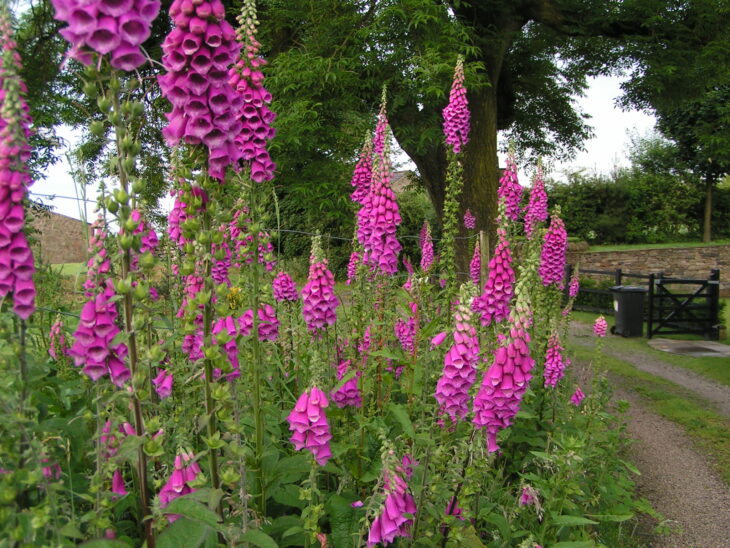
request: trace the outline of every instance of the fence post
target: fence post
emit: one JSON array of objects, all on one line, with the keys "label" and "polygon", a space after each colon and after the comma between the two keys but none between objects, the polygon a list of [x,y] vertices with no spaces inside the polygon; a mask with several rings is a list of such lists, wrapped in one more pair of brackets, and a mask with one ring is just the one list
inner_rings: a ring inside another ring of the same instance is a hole
[{"label": "fence post", "polygon": [[655,274],[650,272],[649,279],[648,304],[647,321],[647,338],[651,339],[653,334],[654,301],[655,279]]},{"label": "fence post", "polygon": [[712,281],[717,282],[708,286],[709,300],[709,328],[707,334],[708,338],[719,340],[719,287],[720,273],[719,269],[712,269],[709,280]]},{"label": "fence post", "polygon": [[622,285],[622,269],[618,267],[615,271],[615,285]]}]

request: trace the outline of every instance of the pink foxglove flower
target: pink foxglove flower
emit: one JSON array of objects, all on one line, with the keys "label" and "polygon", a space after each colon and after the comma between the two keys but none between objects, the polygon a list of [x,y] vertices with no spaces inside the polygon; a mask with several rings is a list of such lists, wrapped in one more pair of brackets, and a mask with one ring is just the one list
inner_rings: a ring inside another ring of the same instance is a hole
[{"label": "pink foxglove flower", "polygon": [[467,144],[469,139],[470,121],[470,115],[464,82],[463,58],[459,57],[455,68],[454,77],[450,93],[448,105],[443,110],[443,127],[446,144],[451,146],[454,153],[456,154],[460,153],[462,147]]},{"label": "pink foxglove flower", "polygon": [[320,259],[319,243],[315,241],[311,258],[308,280],[302,291],[303,308],[302,313],[310,333],[316,336],[329,326],[334,324],[336,320],[336,311],[339,301],[334,292],[334,276],[327,267],[327,259]]},{"label": "pink foxglove flower", "polygon": [[596,336],[600,338],[606,337],[607,333],[608,327],[607,321],[603,315],[600,315],[595,321],[593,327],[593,331]]},{"label": "pink foxglove flower", "polygon": [[441,345],[446,338],[447,337],[447,333],[445,332],[441,332],[435,336],[431,339],[431,348],[432,350],[436,347]]},{"label": "pink foxglove flower", "polygon": [[478,241],[477,241],[470,264],[470,277],[473,283],[478,287],[480,283],[481,271],[481,254],[480,245]]},{"label": "pink foxglove flower", "polygon": [[306,449],[312,453],[316,461],[320,466],[324,466],[332,456],[329,443],[332,437],[326,415],[324,410],[329,403],[325,394],[315,386],[301,395],[287,418],[289,428],[293,433],[290,439],[297,451]]},{"label": "pink foxglove flower", "polygon": [[512,267],[512,256],[509,242],[506,236],[506,232],[502,226],[497,231],[499,241],[489,262],[487,279],[482,294],[473,300],[473,310],[481,315],[481,322],[482,326],[488,326],[495,322],[499,322],[507,318],[510,312],[510,303],[514,294],[515,273]]},{"label": "pink foxglove flower", "polygon": [[225,9],[220,0],[203,0],[194,4],[187,0],[173,0],[169,12],[175,27],[165,39],[162,48],[164,53],[162,61],[167,74],[157,77],[163,94],[173,106],[171,113],[166,114],[169,122],[162,133],[170,147],[182,142],[189,144],[204,144],[208,150],[208,173],[221,181],[225,178],[225,169],[230,165],[237,167],[242,153],[234,141],[243,129],[240,120],[243,99],[229,82],[229,68],[239,54],[240,48],[236,40],[235,31],[225,19]]},{"label": "pink foxglove flower", "polygon": [[173,374],[163,369],[160,369],[158,374],[152,381],[156,392],[160,399],[164,399],[170,397],[172,391],[174,378]]},{"label": "pink foxglove flower", "polygon": [[241,130],[234,140],[243,160],[249,166],[251,179],[256,182],[273,180],[275,166],[270,157],[267,147],[267,141],[272,140],[276,133],[275,129],[271,126],[276,116],[268,106],[272,100],[271,93],[263,86],[264,76],[261,69],[267,62],[259,55],[260,44],[256,38],[257,24],[255,0],[245,0],[239,21],[241,25],[237,32],[239,41],[245,45],[242,55],[229,72],[229,82],[235,89],[242,100],[240,115]]},{"label": "pink foxglove flower", "polygon": [[380,110],[377,119],[375,134],[372,142],[373,154],[377,156],[382,156],[384,153],[389,140],[389,135],[388,131],[389,123],[387,117],[386,109],[385,92],[381,103]]},{"label": "pink foxglove flower", "polygon": [[464,220],[464,226],[468,229],[475,229],[476,227],[476,218],[468,208],[464,214],[463,222]]},{"label": "pink foxglove flower", "polygon": [[434,260],[434,250],[429,223],[426,220],[421,231],[421,267],[424,272],[428,272],[432,265]]},{"label": "pink foxglove flower", "polygon": [[577,387],[570,399],[570,402],[577,407],[581,405],[582,401],[584,400],[586,396],[585,395],[580,388],[581,387]]},{"label": "pink foxglove flower", "polygon": [[408,485],[403,477],[405,471],[397,466],[395,471],[388,470],[384,471],[384,480],[385,500],[379,514],[373,521],[370,527],[368,535],[367,546],[371,547],[381,543],[385,545],[392,543],[396,537],[409,537],[413,520],[410,516],[416,513],[417,509],[413,497],[408,490]]},{"label": "pink foxglove flower", "polygon": [[564,370],[568,363],[562,354],[563,348],[560,344],[557,332],[554,332],[549,339],[546,353],[544,369],[544,386],[547,387],[549,386],[554,388],[564,375]]},{"label": "pink foxglove flower", "polygon": [[[362,398],[358,384],[361,372],[357,371],[354,377],[349,379],[337,389],[330,392],[330,399],[334,402],[337,407],[342,408],[348,406],[352,406],[358,408],[362,407]],[[338,366],[337,373],[337,380],[341,381],[349,371],[351,367],[351,360],[342,360]]]},{"label": "pink foxglove flower", "polygon": [[68,348],[67,342],[65,338],[63,321],[59,317],[51,327],[49,335],[49,347],[48,351],[50,356],[55,360],[58,360],[67,354]]},{"label": "pink foxglove flower", "polygon": [[362,261],[373,269],[387,275],[392,275],[397,272],[398,264],[398,256],[401,249],[401,245],[396,236],[397,228],[401,222],[401,218],[397,201],[390,184],[392,173],[392,169],[389,157],[389,152],[387,148],[382,154],[376,154],[370,190],[357,214],[357,237],[364,250]]},{"label": "pink foxglove flower", "polygon": [[462,297],[454,315],[455,321],[454,339],[451,347],[445,354],[443,372],[436,386],[435,397],[440,405],[440,413],[448,415],[453,422],[461,420],[466,416],[469,410],[469,390],[474,382],[476,375],[476,366],[479,360],[479,341],[474,327],[472,323],[472,312],[469,301],[462,290]]},{"label": "pink foxglove flower", "polygon": [[562,289],[564,284],[564,274],[566,261],[567,245],[567,233],[563,221],[557,214],[553,214],[550,225],[544,239],[541,255],[541,259],[539,271],[544,286],[555,284],[558,288]]},{"label": "pink foxglove flower", "polygon": [[[238,347],[236,343],[236,337],[239,331],[237,327],[237,321],[231,316],[224,316],[219,318],[213,326],[212,333],[215,337],[218,343],[222,345],[232,369],[226,376],[226,380],[231,381],[240,377],[240,367],[238,357]],[[220,375],[221,371],[216,371],[216,376]],[[239,317],[238,322],[240,326],[241,319]]]},{"label": "pink foxglove flower", "polygon": [[118,313],[116,303],[111,300],[115,295],[111,281],[107,281],[104,291],[84,305],[77,328],[74,334],[75,341],[68,353],[74,360],[75,366],[83,366],[83,372],[95,381],[108,374],[115,385],[121,386],[129,379],[131,374],[125,363],[127,352],[127,346],[123,343],[113,345],[113,340],[120,331],[116,323]]},{"label": "pink foxglove flower", "polygon": [[353,175],[351,180],[351,184],[354,188],[351,199],[362,206],[370,190],[372,174],[373,145],[372,140],[369,136],[365,142],[362,149],[357,163],[354,169]]},{"label": "pink foxglove flower", "polygon": [[524,486],[521,493],[519,502],[520,506],[536,505],[538,500],[537,497],[537,493],[534,488],[528,486]]},{"label": "pink foxglove flower", "polygon": [[106,222],[100,215],[90,228],[87,268],[86,280],[84,284],[85,296],[90,297],[94,295],[97,290],[103,286],[111,268],[111,264],[105,246],[105,242],[107,238]]},{"label": "pink foxglove flower", "polygon": [[55,19],[68,23],[68,27],[61,30],[61,34],[72,46],[68,56],[86,65],[93,63],[93,52],[103,55],[109,54],[111,65],[120,70],[131,71],[137,68],[145,62],[146,58],[139,47],[150,37],[152,22],[157,17],[161,3],[157,0],[125,0],[121,1],[109,0],[86,1],[72,0],[52,0],[56,12]]},{"label": "pink foxglove flower", "polygon": [[[160,508],[164,509],[175,499],[196,491],[191,485],[201,473],[200,467],[194,459],[195,457],[193,453],[187,453],[183,452],[175,457],[174,464],[174,469],[168,480],[162,488],[159,493]],[[168,522],[172,523],[182,516],[173,514],[167,514]]]},{"label": "pink foxglove flower", "polygon": [[569,298],[574,299],[578,294],[580,289],[579,274],[577,268],[573,273],[570,280],[569,285]]},{"label": "pink foxglove flower", "polygon": [[299,296],[296,284],[289,274],[284,271],[280,271],[272,281],[272,287],[274,299],[278,302],[288,301],[293,302],[298,300]]},{"label": "pink foxglove flower", "polygon": [[353,251],[350,256],[348,263],[347,270],[347,276],[346,285],[351,285],[352,282],[355,281],[357,274],[357,269],[358,265],[361,261],[361,256],[359,252]]},{"label": "pink foxglove flower", "polygon": [[27,166],[31,151],[29,143],[31,119],[28,106],[25,100],[26,87],[20,77],[21,62],[13,36],[7,8],[0,10],[0,298],[12,295],[14,314],[26,321],[34,311],[36,291],[33,279],[35,270],[33,254],[23,231],[25,222],[24,199],[32,182]]},{"label": "pink foxglove flower", "polygon": [[411,314],[407,320],[397,319],[394,329],[396,336],[401,344],[402,348],[407,352],[412,353],[415,351],[416,323],[417,305],[414,301],[409,304]]},{"label": "pink foxglove flower", "polygon": [[510,152],[506,162],[506,167],[499,182],[498,193],[499,198],[505,202],[505,216],[513,221],[518,221],[521,211],[521,202],[523,190],[518,181],[517,167],[515,159],[514,153]]},{"label": "pink foxglove flower", "polygon": [[533,182],[528,204],[524,218],[525,232],[528,238],[531,239],[536,226],[540,223],[545,222],[548,217],[548,200],[543,178],[542,166],[539,166]]},{"label": "pink foxglove flower", "polygon": [[488,452],[500,450],[496,439],[498,432],[510,426],[519,409],[522,398],[529,385],[534,362],[529,349],[530,337],[527,331],[532,321],[530,312],[527,308],[527,288],[518,286],[518,300],[510,315],[510,330],[507,336],[501,336],[500,345],[495,352],[493,362],[483,377],[482,384],[473,402],[474,422],[477,427],[486,429]]}]

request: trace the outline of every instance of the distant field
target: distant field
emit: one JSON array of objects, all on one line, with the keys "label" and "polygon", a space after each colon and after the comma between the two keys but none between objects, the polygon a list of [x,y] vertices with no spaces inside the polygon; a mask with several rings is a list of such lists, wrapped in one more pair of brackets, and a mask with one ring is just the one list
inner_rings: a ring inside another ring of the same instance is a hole
[{"label": "distant field", "polygon": [[59,271],[63,275],[70,276],[74,276],[84,272],[86,267],[85,263],[65,263],[67,264],[52,265],[53,271]]},{"label": "distant field", "polygon": [[696,242],[683,242],[671,243],[649,244],[636,244],[630,245],[626,244],[616,245],[604,245],[590,246],[588,252],[617,251],[647,249],[675,248],[706,247],[720,245],[726,245],[730,244],[730,239],[720,239],[708,243]]}]

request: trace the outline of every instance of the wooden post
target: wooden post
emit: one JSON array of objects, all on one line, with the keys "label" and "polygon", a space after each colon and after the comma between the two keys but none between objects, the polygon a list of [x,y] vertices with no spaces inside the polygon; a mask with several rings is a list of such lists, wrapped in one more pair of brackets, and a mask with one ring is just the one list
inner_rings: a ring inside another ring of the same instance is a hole
[{"label": "wooden post", "polygon": [[480,258],[481,260],[480,271],[480,291],[486,283],[487,277],[487,271],[489,260],[490,260],[491,250],[489,246],[489,236],[485,231],[481,230],[479,232]]},{"label": "wooden post", "polygon": [[572,277],[573,271],[573,265],[566,263],[564,267],[564,283],[563,298],[565,303],[567,303],[569,299],[570,283]]},{"label": "wooden post", "polygon": [[622,269],[618,267],[615,271],[615,285],[622,285]]},{"label": "wooden post", "polygon": [[655,279],[655,274],[651,273],[649,276],[648,307],[647,318],[647,338],[651,339],[653,334],[654,301]]},{"label": "wooden post", "polygon": [[715,340],[719,340],[719,287],[720,273],[719,269],[713,269],[710,274],[708,290],[709,302],[709,324],[706,336]]}]

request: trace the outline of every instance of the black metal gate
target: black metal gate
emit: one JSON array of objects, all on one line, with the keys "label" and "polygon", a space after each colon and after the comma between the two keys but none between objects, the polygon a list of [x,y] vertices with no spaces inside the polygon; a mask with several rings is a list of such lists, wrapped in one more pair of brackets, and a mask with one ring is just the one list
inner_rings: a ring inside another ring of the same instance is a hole
[{"label": "black metal gate", "polygon": [[719,310],[719,269],[711,270],[710,278],[705,280],[699,279],[669,278],[660,273],[649,275],[649,285],[647,319],[647,338],[664,334],[698,334],[710,339],[718,340]]}]

